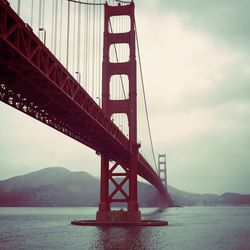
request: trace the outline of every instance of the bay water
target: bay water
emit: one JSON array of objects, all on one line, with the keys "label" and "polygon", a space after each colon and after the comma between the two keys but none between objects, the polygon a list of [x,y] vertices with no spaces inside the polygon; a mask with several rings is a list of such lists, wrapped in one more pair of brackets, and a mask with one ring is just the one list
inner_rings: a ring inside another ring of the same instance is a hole
[{"label": "bay water", "polygon": [[94,219],[97,208],[6,208],[0,208],[0,250],[17,249],[61,249],[131,249],[182,250],[250,250],[250,207],[216,206],[196,206],[194,207],[170,208],[163,211],[153,208],[141,208],[144,219],[165,220],[169,222],[169,226],[159,227],[86,227],[74,226],[69,223],[76,219]]}]

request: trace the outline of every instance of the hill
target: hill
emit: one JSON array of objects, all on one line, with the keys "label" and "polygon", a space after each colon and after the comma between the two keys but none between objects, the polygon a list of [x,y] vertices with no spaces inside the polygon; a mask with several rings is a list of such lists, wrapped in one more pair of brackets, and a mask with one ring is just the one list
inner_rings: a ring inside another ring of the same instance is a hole
[{"label": "hill", "polygon": [[[0,206],[72,206],[98,206],[99,200],[99,196],[100,180],[83,171],[79,172],[73,172],[61,167],[55,167],[51,168],[47,168],[21,176],[17,176],[6,180],[0,181]],[[234,193],[226,193],[222,195],[210,194],[198,194],[181,191],[171,186],[168,186],[168,190],[170,195],[168,202],[169,206],[174,204],[180,206],[207,205],[250,205],[250,195],[245,195]],[[138,193],[139,203],[141,207],[158,206],[159,204],[158,191],[152,186],[146,183],[138,182]]]},{"label": "hill", "polygon": [[[100,180],[85,172],[72,172],[64,168],[58,167],[51,168],[47,168],[34,172],[28,174],[7,179],[7,180],[0,181],[0,206],[98,206],[99,200],[99,196]],[[143,183],[138,184],[139,201],[141,206],[158,206],[158,194],[155,188],[150,185]]]},{"label": "hill", "polygon": [[191,193],[183,191],[178,190],[171,186],[168,186],[168,190],[174,203],[181,206],[185,206],[206,205],[250,205],[250,195],[245,195],[237,193],[225,193],[221,195],[213,194],[203,194]]}]

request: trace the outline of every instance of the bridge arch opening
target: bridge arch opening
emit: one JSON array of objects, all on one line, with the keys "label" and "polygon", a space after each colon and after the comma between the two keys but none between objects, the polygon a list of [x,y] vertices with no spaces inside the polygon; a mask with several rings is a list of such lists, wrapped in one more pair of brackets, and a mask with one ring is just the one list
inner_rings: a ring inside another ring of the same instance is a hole
[{"label": "bridge arch opening", "polygon": [[116,113],[111,116],[111,119],[117,126],[128,139],[129,136],[129,129],[128,118],[127,114],[123,113]]},{"label": "bridge arch opening", "polygon": [[131,31],[131,19],[129,15],[118,15],[114,16],[111,16],[109,19],[109,30],[108,28],[109,33],[126,33]]},{"label": "bridge arch opening", "polygon": [[128,43],[115,43],[117,44],[112,44],[109,49],[109,60],[111,63],[115,63],[120,62],[118,63],[128,62],[130,59],[130,48]]},{"label": "bridge arch opening", "polygon": [[121,75],[112,75],[110,81],[110,99],[113,100],[124,100],[129,98],[129,80],[128,75],[123,74]]}]

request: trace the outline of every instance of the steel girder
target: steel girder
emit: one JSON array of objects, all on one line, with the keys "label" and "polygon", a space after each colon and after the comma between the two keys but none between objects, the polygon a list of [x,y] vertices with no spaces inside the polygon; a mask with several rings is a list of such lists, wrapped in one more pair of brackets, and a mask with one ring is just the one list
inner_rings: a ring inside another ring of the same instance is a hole
[{"label": "steel girder", "polygon": [[[0,0],[0,100],[11,106],[52,127],[95,150],[99,153],[104,153],[117,162],[127,166],[130,154],[129,149],[129,142],[116,125],[104,114],[102,110],[79,84],[67,70],[44,45],[33,32],[31,27],[22,21],[18,15],[10,8],[8,1],[4,0]],[[145,159],[139,154],[138,174],[155,186],[160,192],[164,193],[165,189],[156,173]]]}]

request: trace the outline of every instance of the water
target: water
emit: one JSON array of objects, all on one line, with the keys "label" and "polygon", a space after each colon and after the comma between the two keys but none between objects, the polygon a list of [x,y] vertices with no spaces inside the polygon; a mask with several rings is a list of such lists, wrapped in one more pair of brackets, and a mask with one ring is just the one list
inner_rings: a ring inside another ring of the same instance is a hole
[{"label": "water", "polygon": [[70,225],[70,221],[76,219],[93,219],[97,208],[0,208],[0,249],[56,249],[118,249],[155,249],[160,250],[164,249],[175,250],[202,250],[206,249],[213,250],[250,250],[250,207],[221,207],[195,207],[173,208],[168,209],[162,212],[158,212],[153,209],[142,209],[145,218],[150,219],[160,219],[169,221],[169,226],[165,227],[131,227],[123,228],[113,227],[109,228],[93,227],[80,227]]}]

